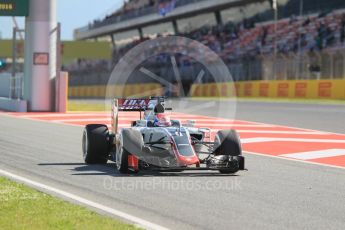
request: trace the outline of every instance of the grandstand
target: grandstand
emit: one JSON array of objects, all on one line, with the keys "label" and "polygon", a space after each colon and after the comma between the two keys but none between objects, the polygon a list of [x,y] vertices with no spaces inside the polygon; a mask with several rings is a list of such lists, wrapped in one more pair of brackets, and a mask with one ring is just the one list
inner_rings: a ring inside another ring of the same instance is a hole
[{"label": "grandstand", "polygon": [[[277,20],[274,20],[274,11],[269,0],[257,1],[243,0],[239,1],[209,0],[147,0],[141,1],[131,0],[126,2],[122,8],[104,18],[75,31],[75,39],[95,39],[106,38],[113,43],[113,60],[103,63],[103,71],[88,69],[87,74],[72,70],[71,85],[83,84],[88,85],[100,85],[105,84],[112,68],[127,51],[144,41],[160,36],[178,35],[188,37],[203,43],[219,55],[228,66],[235,81],[261,80],[318,79],[330,79],[345,78],[345,0],[278,0]],[[184,79],[189,85],[194,79],[190,79],[191,73],[197,73],[200,67],[190,58],[177,59]],[[151,69],[156,73],[163,73],[168,81],[174,81],[167,66],[163,63],[157,63],[156,59],[151,62]],[[131,80],[137,82],[142,78],[137,76]],[[213,81],[210,77],[205,81]]]}]

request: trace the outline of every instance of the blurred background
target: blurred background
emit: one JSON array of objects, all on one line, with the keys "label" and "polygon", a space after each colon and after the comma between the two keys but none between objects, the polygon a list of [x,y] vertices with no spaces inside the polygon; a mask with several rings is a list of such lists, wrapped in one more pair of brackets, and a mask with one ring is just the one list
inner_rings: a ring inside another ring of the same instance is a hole
[{"label": "blurred background", "polygon": [[[62,21],[62,43],[60,48],[62,56],[62,70],[69,72],[69,98],[105,98],[105,88],[113,69],[119,61],[130,49],[147,40],[174,35],[186,37],[200,42],[219,55],[228,68],[236,84],[238,97],[299,98],[309,99],[314,98],[345,99],[345,0],[339,0],[167,0],[132,0],[118,1],[114,0],[94,3],[79,2],[68,5],[67,1],[58,1],[58,20]],[[197,82],[198,74],[203,67],[192,58],[184,54],[184,50],[177,50],[180,54],[176,58],[186,95],[192,89],[191,96],[205,97],[222,96],[226,97],[231,94],[225,82],[207,73],[201,82]],[[18,77],[23,70],[23,40],[25,36],[20,30],[23,24],[20,19],[7,19],[1,22],[0,59],[0,70],[2,75],[15,72]],[[147,61],[145,65],[149,70],[173,84],[178,84],[171,68],[171,64],[164,53]],[[140,73],[131,77],[127,84],[131,85],[125,96],[141,93],[145,89],[138,86],[143,83],[152,89],[161,89],[161,83],[151,78],[144,78]],[[176,90],[156,90],[154,94],[165,94],[169,96],[180,96]],[[11,64],[14,57],[16,61],[15,69]],[[12,33],[13,24],[17,30]],[[210,58],[209,66],[214,62]]]}]

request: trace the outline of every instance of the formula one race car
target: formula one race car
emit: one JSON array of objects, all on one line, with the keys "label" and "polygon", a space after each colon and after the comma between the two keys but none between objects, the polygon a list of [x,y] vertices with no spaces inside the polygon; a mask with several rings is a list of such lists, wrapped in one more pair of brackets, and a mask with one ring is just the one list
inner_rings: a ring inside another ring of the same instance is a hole
[{"label": "formula one race car", "polygon": [[[175,171],[194,170],[217,170],[222,173],[227,174],[235,173],[240,170],[245,170],[245,160],[243,156],[239,137],[235,130],[219,130],[211,141],[211,130],[208,128],[195,128],[195,121],[189,121],[185,124],[181,124],[180,120],[171,120],[167,111],[173,109],[165,107],[165,99],[162,97],[152,97],[149,99],[115,99],[112,104],[112,126],[109,132],[107,125],[97,124],[92,124],[86,125],[83,134],[82,145],[83,157],[86,164],[104,164],[109,160],[115,162],[118,170],[122,173],[136,172],[143,170]],[[131,121],[131,127],[119,129],[119,111],[129,112],[128,115],[136,112],[140,112],[140,119],[135,121]]]}]

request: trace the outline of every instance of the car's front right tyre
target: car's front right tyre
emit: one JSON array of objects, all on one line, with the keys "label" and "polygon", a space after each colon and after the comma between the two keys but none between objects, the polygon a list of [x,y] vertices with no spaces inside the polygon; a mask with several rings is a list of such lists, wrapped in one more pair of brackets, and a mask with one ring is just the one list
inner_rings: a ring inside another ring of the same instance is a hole
[{"label": "car's front right tyre", "polygon": [[[215,137],[215,141],[218,145],[217,149],[216,147],[215,153],[216,157],[225,157],[226,159],[230,157],[241,157],[242,153],[242,149],[240,140],[239,136],[235,130],[219,130],[216,135]],[[230,162],[229,163],[228,168],[222,169],[218,171],[223,174],[232,174],[237,172],[240,168],[240,162],[237,160],[239,159],[235,159]]]}]

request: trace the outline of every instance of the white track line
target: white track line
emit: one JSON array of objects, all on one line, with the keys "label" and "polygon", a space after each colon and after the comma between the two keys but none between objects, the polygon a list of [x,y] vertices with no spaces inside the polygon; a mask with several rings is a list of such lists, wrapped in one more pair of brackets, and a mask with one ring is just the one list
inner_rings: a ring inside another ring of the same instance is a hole
[{"label": "white track line", "polygon": [[285,157],[297,159],[302,160],[309,160],[323,158],[340,156],[344,156],[345,154],[345,149],[326,149],[324,150],[313,151],[305,152],[301,152],[297,153],[287,154],[280,155],[280,156]]},{"label": "white track line", "polygon": [[258,137],[260,138],[247,138],[241,139],[242,144],[253,143],[274,142],[280,141],[285,142],[299,142],[308,143],[312,142],[319,143],[345,143],[345,140],[324,139],[312,139],[294,138],[278,138],[262,137],[264,138]]},{"label": "white track line", "polygon": [[164,227],[150,222],[145,220],[126,213],[100,204],[81,197],[71,193],[69,193],[59,189],[43,184],[26,178],[0,169],[0,174],[13,179],[20,182],[33,186],[37,188],[43,189],[73,200],[86,205],[103,211],[127,220],[131,222],[135,223],[141,227],[148,229],[159,230],[164,230],[169,229]]},{"label": "white track line", "polygon": [[266,134],[298,134],[315,135],[328,135],[328,133],[322,132],[317,132],[299,131],[287,131],[265,130],[235,130],[239,133],[249,133]]},{"label": "white track line", "polygon": [[[320,132],[319,130],[309,129],[292,126],[280,125],[274,125],[281,128],[285,128],[296,129],[302,131],[316,132]],[[329,132],[323,131],[324,133],[337,135],[342,136],[344,136],[345,138],[345,134],[341,133]],[[267,123],[256,122],[253,122],[251,123],[264,125]],[[236,120],[239,122],[244,122],[246,121],[240,120]]]},{"label": "white track line", "polygon": [[265,157],[276,159],[285,160],[302,163],[315,165],[340,169],[344,170],[345,168],[345,167],[341,166],[337,166],[329,164],[315,162],[303,160],[296,159],[283,157],[278,155],[271,155],[260,153],[253,152],[247,151],[243,151],[246,153],[251,155],[255,155]]}]

